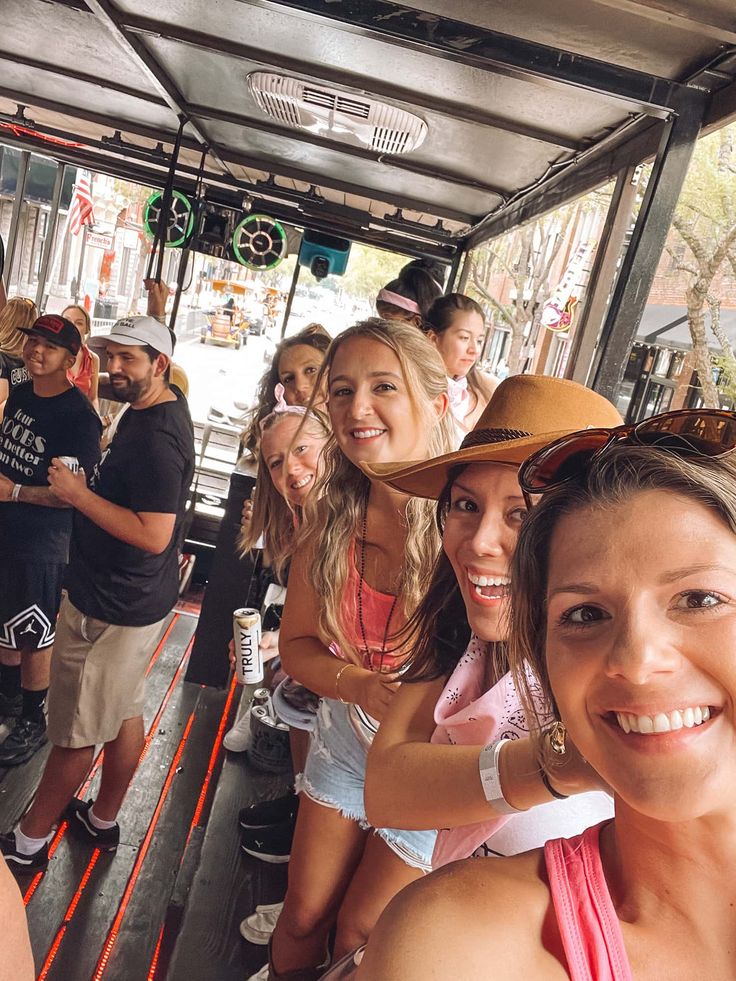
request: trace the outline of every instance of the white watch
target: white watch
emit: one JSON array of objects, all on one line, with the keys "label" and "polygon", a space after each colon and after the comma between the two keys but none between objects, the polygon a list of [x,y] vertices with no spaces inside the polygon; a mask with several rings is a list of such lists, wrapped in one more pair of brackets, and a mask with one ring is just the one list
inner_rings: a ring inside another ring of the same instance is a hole
[{"label": "white watch", "polygon": [[479,771],[481,782],[486,799],[496,811],[502,814],[514,814],[521,813],[520,809],[513,807],[505,798],[502,791],[499,770],[499,758],[502,747],[512,740],[500,739],[488,745],[481,751],[479,759]]}]

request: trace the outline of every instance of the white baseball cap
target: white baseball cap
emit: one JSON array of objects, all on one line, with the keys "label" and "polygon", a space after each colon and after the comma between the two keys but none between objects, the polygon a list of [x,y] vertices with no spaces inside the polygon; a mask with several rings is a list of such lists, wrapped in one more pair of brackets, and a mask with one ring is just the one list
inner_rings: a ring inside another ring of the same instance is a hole
[{"label": "white baseball cap", "polygon": [[173,356],[173,345],[172,333],[166,325],[147,315],[125,317],[115,322],[109,335],[96,335],[89,339],[88,346],[93,349],[104,352],[107,342],[131,346],[143,346],[148,345],[170,358]]}]

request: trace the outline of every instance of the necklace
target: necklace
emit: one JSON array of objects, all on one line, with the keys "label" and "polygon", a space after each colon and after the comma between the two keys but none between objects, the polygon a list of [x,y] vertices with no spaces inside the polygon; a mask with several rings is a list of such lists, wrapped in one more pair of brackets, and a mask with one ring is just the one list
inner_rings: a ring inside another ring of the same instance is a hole
[{"label": "necklace", "polygon": [[[359,583],[357,599],[359,624],[363,643],[363,652],[367,665],[371,667],[371,654],[368,646],[363,613],[363,590],[365,575],[365,556],[367,532],[367,522],[368,500],[366,495],[362,519],[362,532],[360,542],[360,554]],[[390,625],[395,609],[398,598],[395,594],[386,623],[380,655],[378,672],[382,672]]]}]

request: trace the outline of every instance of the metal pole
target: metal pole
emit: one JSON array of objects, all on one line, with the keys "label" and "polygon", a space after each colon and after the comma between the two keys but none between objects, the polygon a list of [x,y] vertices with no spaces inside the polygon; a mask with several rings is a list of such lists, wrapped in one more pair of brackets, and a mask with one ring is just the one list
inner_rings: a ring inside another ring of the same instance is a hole
[{"label": "metal pole", "polygon": [[284,312],[280,337],[283,340],[288,322],[299,277],[300,266],[297,254],[297,259]]},{"label": "metal pole", "polygon": [[81,284],[81,280],[83,271],[84,259],[86,250],[87,232],[88,227],[85,223],[82,230],[82,240],[80,248],[78,267],[76,281],[76,287],[74,295],[74,304],[78,304]]},{"label": "metal pole", "polygon": [[472,263],[470,250],[466,249],[463,253],[463,258],[462,267],[459,274],[456,291],[459,292],[464,293],[465,291],[471,268]]},{"label": "metal pole", "polygon": [[6,257],[5,268],[7,270],[6,283],[9,292],[12,278],[17,235],[20,221],[20,217],[25,191],[30,162],[30,151],[21,151],[16,186],[15,196],[11,216],[11,220],[8,239],[6,247]]},{"label": "metal pole", "polygon": [[602,332],[593,386],[596,391],[613,401],[617,398],[627,358],[634,341],[685,178],[704,116],[707,100],[705,93],[692,91],[678,100],[677,111],[666,124],[629,247],[623,260]]},{"label": "metal pole", "polygon": [[165,247],[168,231],[167,223],[173,197],[173,187],[176,175],[176,169],[183,132],[187,119],[183,116],[179,116],[179,126],[173,147],[167,179],[163,190],[159,222],[149,260],[146,278],[151,278],[151,274],[155,256],[156,260],[156,272],[154,277],[157,282],[161,281],[163,266]]},{"label": "metal pole", "polygon": [[630,165],[619,172],[613,191],[600,241],[597,248],[582,310],[573,335],[565,377],[581,384],[587,383],[595,348],[616,277],[616,271],[626,234],[630,226],[636,196],[635,167]]},{"label": "metal pole", "polygon": [[450,274],[448,278],[447,286],[445,292],[450,293],[455,292],[455,285],[457,281],[460,268],[463,258],[466,254],[464,247],[460,246],[453,257],[450,269]]},{"label": "metal pole", "polygon": [[58,222],[59,208],[63,184],[66,168],[66,164],[58,164],[48,219],[41,266],[36,295],[36,304],[42,311],[46,305],[42,303],[52,255]]}]

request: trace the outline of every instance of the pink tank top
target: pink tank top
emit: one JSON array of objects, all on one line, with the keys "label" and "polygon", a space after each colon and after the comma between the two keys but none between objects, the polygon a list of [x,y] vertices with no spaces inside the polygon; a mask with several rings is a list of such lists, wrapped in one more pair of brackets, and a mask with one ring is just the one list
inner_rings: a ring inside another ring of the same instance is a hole
[{"label": "pink tank top", "polygon": [[[354,561],[355,548],[351,546],[348,569],[348,578],[344,592],[343,607],[347,635],[363,657],[363,666],[374,671],[392,671],[401,665],[405,655],[391,653],[391,635],[400,624],[398,606],[394,596],[379,592],[363,581],[361,594],[362,610],[362,628],[358,605],[358,596],[360,588],[360,577]],[[342,657],[337,646],[333,644],[333,652]],[[364,652],[366,644],[370,655],[366,658]],[[363,627],[365,631],[365,640],[363,636]]]},{"label": "pink tank top", "polygon": [[566,957],[571,981],[633,981],[617,914],[610,896],[600,857],[599,837],[603,822],[570,839],[557,839],[547,842],[544,849],[547,872],[553,904]]},{"label": "pink tank top", "polygon": [[93,360],[90,352],[86,345],[82,345],[82,359],[80,363],[79,370],[76,376],[72,375],[71,370],[67,372],[68,380],[78,388],[83,394],[89,398],[91,394],[93,371]]}]

